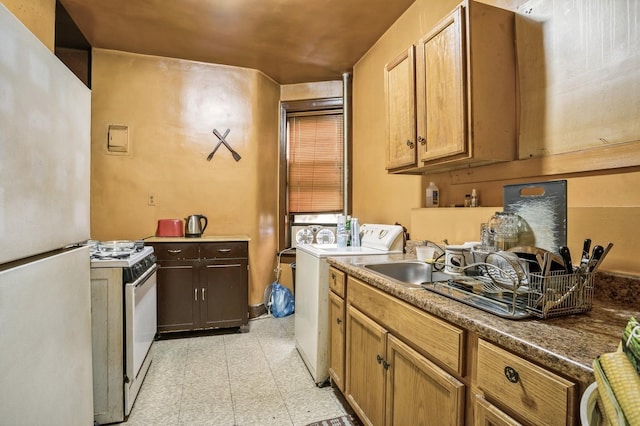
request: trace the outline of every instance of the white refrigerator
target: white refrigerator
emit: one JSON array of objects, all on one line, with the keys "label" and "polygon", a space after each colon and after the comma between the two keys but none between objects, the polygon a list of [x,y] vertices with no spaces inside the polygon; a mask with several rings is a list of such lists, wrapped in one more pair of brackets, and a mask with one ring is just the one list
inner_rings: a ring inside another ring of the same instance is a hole
[{"label": "white refrigerator", "polygon": [[90,268],[88,248],[76,246],[89,238],[90,136],[91,92],[22,23],[0,4],[0,424],[23,425],[93,425]]}]

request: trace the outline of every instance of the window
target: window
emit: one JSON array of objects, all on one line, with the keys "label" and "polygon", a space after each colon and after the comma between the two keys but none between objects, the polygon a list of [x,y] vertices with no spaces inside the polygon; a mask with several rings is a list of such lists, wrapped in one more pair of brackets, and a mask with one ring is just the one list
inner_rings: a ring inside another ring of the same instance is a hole
[{"label": "window", "polygon": [[345,175],[342,98],[331,98],[310,101],[288,102],[282,104],[281,117],[280,198],[280,221],[279,244],[280,250],[288,246],[290,228],[295,214],[296,221],[307,221],[314,217],[331,218],[344,211],[344,199]]},{"label": "window", "polygon": [[344,167],[343,130],[343,122],[342,111],[331,110],[326,112],[298,113],[287,114],[287,146],[288,150],[287,163],[288,172],[287,177],[288,213],[318,213],[339,212],[343,210]]}]

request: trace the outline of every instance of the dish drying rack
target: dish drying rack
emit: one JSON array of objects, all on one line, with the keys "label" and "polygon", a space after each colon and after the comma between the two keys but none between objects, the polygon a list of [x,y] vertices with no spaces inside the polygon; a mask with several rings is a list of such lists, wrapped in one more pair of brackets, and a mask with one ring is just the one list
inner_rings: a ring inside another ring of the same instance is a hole
[{"label": "dish drying rack", "polygon": [[461,275],[452,275],[450,282],[469,292],[480,295],[501,304],[506,316],[521,317],[523,311],[540,318],[547,318],[591,311],[594,292],[593,280],[595,273],[577,269],[574,273],[568,274],[564,271],[529,272],[531,260],[518,257],[510,253],[489,251],[483,252],[472,252],[473,263],[460,268]]}]

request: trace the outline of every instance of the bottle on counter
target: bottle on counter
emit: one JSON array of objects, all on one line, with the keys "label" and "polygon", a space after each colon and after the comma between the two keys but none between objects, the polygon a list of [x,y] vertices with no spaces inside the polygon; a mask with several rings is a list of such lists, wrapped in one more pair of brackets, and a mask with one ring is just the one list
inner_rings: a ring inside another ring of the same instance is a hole
[{"label": "bottle on counter", "polygon": [[337,221],[337,246],[343,248],[347,246],[347,242],[346,221],[346,216],[340,214]]},{"label": "bottle on counter", "polygon": [[432,180],[426,190],[426,207],[438,207],[439,205],[439,191],[434,182]]},{"label": "bottle on counter", "polygon": [[359,247],[361,245],[360,238],[360,231],[359,222],[357,218],[353,217],[351,220],[351,246],[355,247]]},{"label": "bottle on counter", "polygon": [[475,187],[473,190],[472,188],[471,199],[471,207],[478,207],[479,205],[479,203],[477,193]]},{"label": "bottle on counter", "polygon": [[471,207],[471,194],[465,194],[464,205],[464,207]]},{"label": "bottle on counter", "polygon": [[352,220],[350,215],[347,215],[346,218],[345,227],[347,238],[347,246],[350,246],[351,244],[351,220]]}]

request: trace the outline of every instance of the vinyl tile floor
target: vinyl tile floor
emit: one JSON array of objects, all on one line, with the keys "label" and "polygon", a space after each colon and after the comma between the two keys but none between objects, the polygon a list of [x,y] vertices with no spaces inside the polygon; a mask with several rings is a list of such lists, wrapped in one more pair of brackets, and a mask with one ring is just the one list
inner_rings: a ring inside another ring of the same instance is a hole
[{"label": "vinyl tile floor", "polygon": [[249,332],[161,340],[155,341],[152,348],[154,358],[128,420],[123,426],[156,425],[210,425],[221,426],[244,425],[285,425],[302,426],[314,422],[341,416],[350,412],[338,390],[331,386],[317,387],[295,347],[294,338],[294,314],[284,318],[262,317],[249,321]]}]

